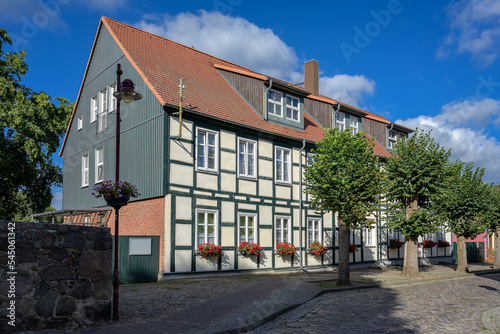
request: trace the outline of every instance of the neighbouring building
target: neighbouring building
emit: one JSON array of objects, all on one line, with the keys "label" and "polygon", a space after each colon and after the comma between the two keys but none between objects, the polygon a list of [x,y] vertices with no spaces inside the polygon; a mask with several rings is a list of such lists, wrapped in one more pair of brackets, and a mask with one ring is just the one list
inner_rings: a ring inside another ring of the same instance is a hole
[{"label": "neighbouring building", "polygon": [[[390,151],[398,136],[406,136],[413,131],[393,123],[382,117],[319,94],[318,61],[312,60],[306,63],[304,87],[271,77],[108,18],[102,17],[60,154],[64,161],[63,212],[81,208],[91,208],[88,214],[77,213],[74,220],[90,224],[106,224],[113,229],[112,209],[91,195],[93,186],[105,180],[114,180],[115,162],[116,101],[112,94],[116,89],[116,66],[120,63],[124,76],[134,82],[143,99],[130,104],[121,104],[121,140],[120,179],[137,185],[142,195],[120,210],[120,236],[159,236],[159,274],[224,270],[286,269],[303,266],[308,268],[335,264],[337,259],[335,215],[319,213],[308,209],[309,199],[303,192],[301,167],[306,165],[314,143],[323,138],[323,126],[336,127],[354,132],[363,131],[375,141],[374,152],[382,161],[390,156]],[[373,216],[375,228],[352,231],[351,242],[358,245],[359,251],[350,256],[353,263],[401,260],[404,251],[388,249],[389,239],[400,237],[384,227],[384,207],[380,207],[379,217]],[[197,244],[207,242],[221,245],[224,255],[221,260],[208,260],[196,255]],[[241,241],[255,241],[264,248],[260,257],[245,257],[238,255],[237,248]],[[297,251],[293,257],[280,257],[274,251],[277,243],[286,241],[296,245]],[[323,258],[307,254],[307,246],[317,240],[330,248]],[[449,261],[451,250],[436,250],[423,256],[436,261]],[[183,81],[181,123],[179,113],[181,77]],[[451,241],[451,233],[446,238]]]}]

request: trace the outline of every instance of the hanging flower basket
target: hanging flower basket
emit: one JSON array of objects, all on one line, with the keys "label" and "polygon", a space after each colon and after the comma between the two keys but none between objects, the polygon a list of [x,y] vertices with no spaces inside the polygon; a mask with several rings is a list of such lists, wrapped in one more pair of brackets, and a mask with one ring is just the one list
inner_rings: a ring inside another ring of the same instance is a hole
[{"label": "hanging flower basket", "polygon": [[199,244],[197,248],[197,254],[204,258],[219,258],[223,255],[221,246],[210,243],[205,243],[203,244]]},{"label": "hanging flower basket", "polygon": [[94,186],[93,190],[95,190],[91,194],[97,198],[103,197],[108,205],[116,209],[121,207],[127,205],[131,197],[136,197],[140,196],[136,187],[125,181],[119,181],[118,183],[114,183],[110,180],[101,183]]},{"label": "hanging flower basket", "polygon": [[316,241],[316,242],[311,243],[309,246],[309,253],[313,255],[317,255],[320,256],[324,255],[327,251],[327,247],[320,243]]},{"label": "hanging flower basket", "polygon": [[254,255],[260,255],[262,248],[258,243],[251,243],[244,241],[243,240],[238,247],[238,251],[239,251],[241,255],[247,256]]},{"label": "hanging flower basket", "polygon": [[349,252],[354,254],[354,253],[358,251],[358,249],[356,245],[354,244],[349,244]]},{"label": "hanging flower basket", "polygon": [[401,248],[404,244],[405,243],[396,239],[391,239],[389,244],[389,248],[392,249],[397,249]]},{"label": "hanging flower basket", "polygon": [[281,256],[289,255],[293,255],[296,250],[296,247],[293,245],[287,242],[285,243],[278,243],[276,249],[277,254]]},{"label": "hanging flower basket", "polygon": [[442,239],[438,240],[437,246],[440,247],[449,247],[450,245],[450,243],[448,241],[444,240],[440,240]]},{"label": "hanging flower basket", "polygon": [[424,240],[422,243],[422,247],[425,248],[431,248],[435,246],[436,246],[436,242],[435,242],[431,240]]}]

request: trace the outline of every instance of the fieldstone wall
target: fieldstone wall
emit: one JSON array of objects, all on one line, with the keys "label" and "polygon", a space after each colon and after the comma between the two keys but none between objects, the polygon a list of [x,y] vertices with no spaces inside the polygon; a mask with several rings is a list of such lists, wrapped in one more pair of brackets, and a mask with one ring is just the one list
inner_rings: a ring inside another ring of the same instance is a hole
[{"label": "fieldstone wall", "polygon": [[21,222],[0,221],[0,332],[10,332],[53,328],[58,329],[84,327],[97,322],[110,320],[112,311],[112,239],[108,228]]}]

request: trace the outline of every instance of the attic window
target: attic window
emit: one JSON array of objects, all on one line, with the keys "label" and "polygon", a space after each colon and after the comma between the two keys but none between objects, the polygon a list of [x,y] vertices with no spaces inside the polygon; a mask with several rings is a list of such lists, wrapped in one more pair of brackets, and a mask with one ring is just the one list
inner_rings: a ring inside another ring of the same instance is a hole
[{"label": "attic window", "polygon": [[286,99],[286,118],[289,119],[296,121],[299,121],[299,99],[292,96],[287,96]]},{"label": "attic window", "polygon": [[282,117],[282,93],[273,90],[269,90],[268,95],[268,114],[274,115],[277,116]]},{"label": "attic window", "polygon": [[345,114],[341,112],[337,112],[336,115],[336,125],[340,132],[345,130]]},{"label": "attic window", "polygon": [[389,130],[388,141],[388,146],[391,150],[393,148],[397,140],[397,132],[392,130],[390,132]]}]

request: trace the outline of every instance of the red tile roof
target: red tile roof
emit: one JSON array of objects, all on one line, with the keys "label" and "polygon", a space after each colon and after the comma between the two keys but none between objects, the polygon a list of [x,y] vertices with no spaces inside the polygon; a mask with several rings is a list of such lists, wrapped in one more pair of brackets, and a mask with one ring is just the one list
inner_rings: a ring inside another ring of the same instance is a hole
[{"label": "red tile roof", "polygon": [[[98,32],[103,24],[108,30],[126,57],[139,74],[162,105],[177,105],[179,78],[184,78],[186,96],[182,99],[190,111],[262,131],[297,139],[303,139],[313,142],[323,139],[324,130],[308,114],[304,114],[304,127],[303,131],[267,122],[236,92],[217,70],[224,69],[266,81],[266,76],[254,72],[249,69],[226,61],[208,54],[136,28],[106,17],[102,17]],[[338,102],[325,96],[317,97],[311,95],[307,97],[334,104]],[[374,149],[377,155],[387,156],[382,150],[386,151],[378,144]],[[377,117],[377,120],[389,123],[385,118],[369,113],[373,117]],[[60,153],[62,154],[68,133],[69,126]],[[91,55],[95,46],[95,40]]]},{"label": "red tile roof", "polygon": [[374,143],[373,150],[375,155],[379,157],[382,157],[387,158],[391,157],[391,153],[387,150],[378,142],[372,138],[369,134],[365,133],[364,134],[365,138],[367,138],[373,142]]}]

